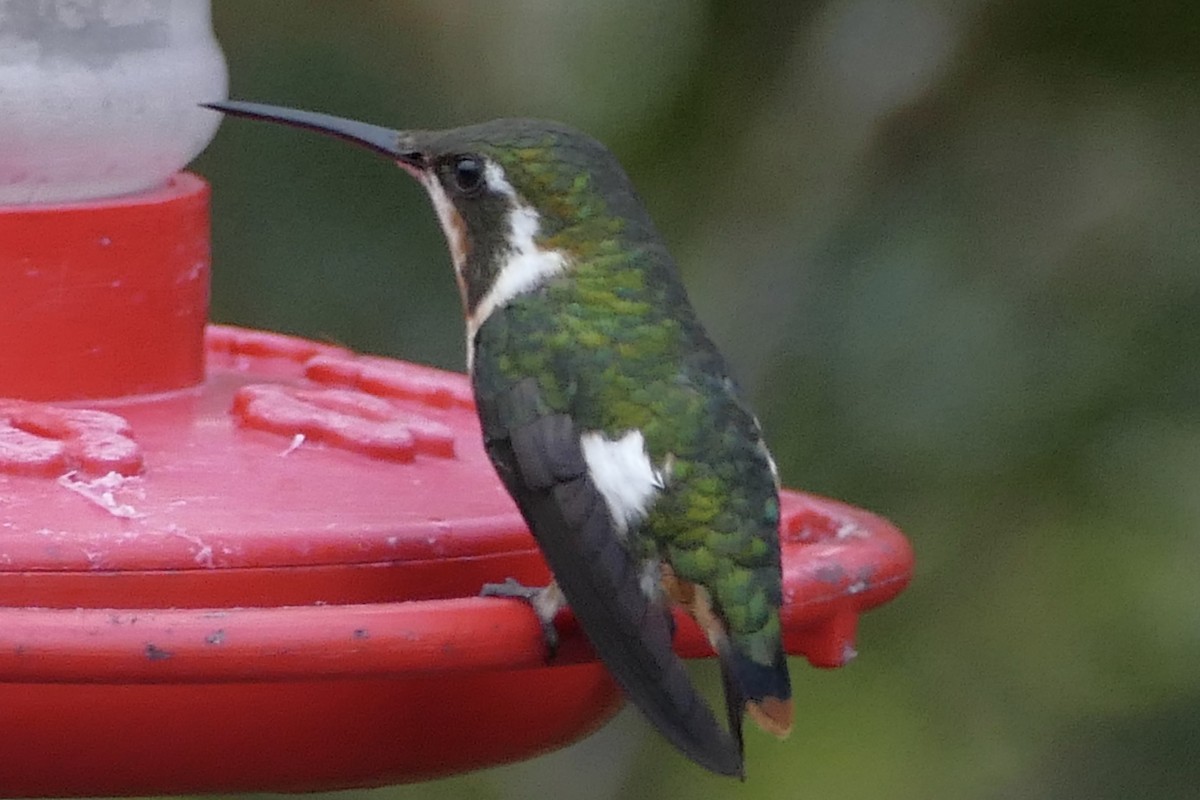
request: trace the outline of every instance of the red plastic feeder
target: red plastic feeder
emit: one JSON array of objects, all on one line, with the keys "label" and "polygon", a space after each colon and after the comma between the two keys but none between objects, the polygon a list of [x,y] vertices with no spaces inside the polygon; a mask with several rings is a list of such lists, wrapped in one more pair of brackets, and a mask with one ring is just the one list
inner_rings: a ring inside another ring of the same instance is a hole
[{"label": "red plastic feeder", "polygon": [[[520,603],[475,597],[481,585],[511,576],[530,583],[547,579],[547,567],[483,454],[466,377],[279,335],[206,324],[209,267],[207,185],[182,173],[165,189],[131,198],[70,206],[0,209],[0,398],[0,430],[0,795],[12,797],[319,790],[409,782],[526,758],[573,742],[607,721],[622,703],[618,691],[577,630],[567,626],[558,658],[548,667],[535,616]],[[909,580],[913,557],[905,539],[887,521],[839,503],[788,491],[783,508],[787,648],[821,667],[841,666],[851,657],[858,614],[895,596]],[[681,617],[677,649],[691,658],[710,655],[698,629]]]}]

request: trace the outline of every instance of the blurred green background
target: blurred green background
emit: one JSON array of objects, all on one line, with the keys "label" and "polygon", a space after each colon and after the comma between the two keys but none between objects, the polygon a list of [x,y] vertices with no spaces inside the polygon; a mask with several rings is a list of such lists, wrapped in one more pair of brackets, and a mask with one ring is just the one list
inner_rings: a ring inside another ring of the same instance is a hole
[{"label": "blurred green background", "polygon": [[[253,0],[215,3],[215,26],[230,62],[233,97],[311,108],[400,127],[446,127],[498,116],[552,116],[593,132],[621,156],[674,250],[696,305],[752,395],[789,485],[844,499],[891,517],[908,533],[919,555],[915,582],[897,601],[863,619],[857,662],[825,673],[794,661],[800,725],[786,744],[750,731],[746,785],[715,779],[677,757],[631,712],[583,744],[528,763],[423,785],[348,794],[374,798],[674,797],[813,798],[1186,798],[1200,796],[1200,413],[1200,4],[1057,0],[844,0],[754,3],[737,0],[522,0],[518,2]],[[282,129],[230,122],[194,167],[214,183],[215,320],[296,333],[459,370],[463,367],[461,313],[442,236],[420,187],[369,153]]]}]

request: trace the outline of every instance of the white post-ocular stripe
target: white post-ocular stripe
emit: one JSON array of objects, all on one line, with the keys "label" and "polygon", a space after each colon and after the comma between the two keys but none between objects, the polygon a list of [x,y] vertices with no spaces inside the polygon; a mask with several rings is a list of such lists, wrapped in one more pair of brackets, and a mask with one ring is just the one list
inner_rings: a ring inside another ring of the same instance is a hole
[{"label": "white post-ocular stripe", "polygon": [[513,200],[517,200],[518,198],[516,191],[512,185],[508,182],[502,167],[492,161],[488,160],[485,163],[484,172],[485,182],[489,190],[495,193],[501,194]]},{"label": "white post-ocular stripe", "polygon": [[663,488],[663,478],[659,470],[654,468],[646,451],[643,434],[637,430],[631,430],[615,441],[598,432],[584,433],[580,438],[583,455],[591,480],[604,499],[619,535],[624,538],[631,526],[641,522],[649,511],[655,497]]}]

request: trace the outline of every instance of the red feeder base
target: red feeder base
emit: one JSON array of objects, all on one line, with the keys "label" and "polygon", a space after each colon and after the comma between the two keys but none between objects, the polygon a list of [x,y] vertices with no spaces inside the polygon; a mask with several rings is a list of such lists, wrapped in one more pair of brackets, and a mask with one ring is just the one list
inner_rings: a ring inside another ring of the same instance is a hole
[{"label": "red feeder base", "polygon": [[[547,567],[485,458],[466,377],[278,335],[214,326],[204,337],[208,376],[197,385],[190,358],[153,357],[156,366],[114,383],[100,369],[77,390],[50,374],[47,384],[0,374],[0,391],[25,396],[0,405],[0,797],[31,797],[323,790],[413,781],[523,759],[572,742],[608,720],[622,702],[617,689],[568,619],[556,662],[547,668],[538,623],[522,603],[476,597],[481,585],[511,576],[528,583],[547,580]],[[858,614],[897,595],[909,578],[913,559],[906,540],[885,520],[831,501],[785,492],[783,510],[786,646],[819,666],[840,666],[851,656]],[[205,215],[203,182],[180,178],[167,207]],[[708,654],[697,627],[681,618],[677,648],[688,657]],[[33,262],[9,258],[6,227],[0,233],[0,280]],[[63,406],[32,400],[93,397],[108,393],[130,396]],[[70,286],[57,306],[68,319],[76,307]],[[160,275],[123,278],[137,297],[142,279],[156,286]],[[190,294],[202,320],[207,292]],[[176,352],[143,340],[147,353]],[[8,299],[0,296],[0,321],[9,313]],[[17,216],[54,211],[0,211]]]},{"label": "red feeder base", "polygon": [[[6,510],[0,549],[0,690],[3,796],[46,796],[321,790],[419,780],[524,758],[570,743],[608,720],[621,697],[577,631],[568,625],[556,665],[546,668],[538,623],[520,603],[474,597],[482,583],[510,576],[537,582],[548,575],[522,522],[485,462],[464,377],[382,359],[365,358],[302,340],[215,326],[209,333],[209,379],[201,388],[151,399],[89,404],[88,414],[21,403],[9,408],[9,425],[73,456],[0,460],[0,502]],[[839,666],[851,655],[857,614],[898,594],[908,579],[912,556],[904,539],[887,522],[831,501],[786,492],[784,506],[787,646],[820,666]],[[681,617],[679,649],[689,657],[708,654],[700,631]],[[58,439],[50,424],[25,424],[36,413],[77,419],[75,433]],[[93,427],[126,431],[92,448],[87,441]]]}]

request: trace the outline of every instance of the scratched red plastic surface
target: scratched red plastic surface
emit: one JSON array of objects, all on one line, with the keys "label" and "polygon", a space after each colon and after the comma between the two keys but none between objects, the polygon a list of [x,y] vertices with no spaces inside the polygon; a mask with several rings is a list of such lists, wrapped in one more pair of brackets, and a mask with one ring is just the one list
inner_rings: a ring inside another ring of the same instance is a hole
[{"label": "scratched red plastic surface", "polygon": [[[0,603],[6,606],[129,608],[194,608],[376,602],[472,596],[482,582],[511,573],[541,580],[546,571],[514,507],[485,461],[465,377],[396,361],[362,357],[284,336],[215,326],[210,328],[209,377],[204,387],[166,395],[68,408],[17,401],[0,402]],[[908,546],[887,522],[838,503],[790,492],[783,498],[788,611],[804,624],[885,601],[907,576]],[[352,387],[387,387],[381,397]],[[815,659],[828,666],[841,661],[823,654]]]},{"label": "scratched red plastic surface", "polygon": [[[521,603],[476,597],[481,584],[511,576],[530,583],[547,580],[546,566],[484,456],[465,377],[278,334],[211,325],[204,336],[208,376],[201,384],[166,351],[144,345],[151,366],[125,376],[128,383],[90,383],[125,390],[128,398],[66,402],[0,401],[0,796],[114,795],[330,789],[411,781],[524,758],[573,741],[607,720],[620,705],[620,695],[567,614],[559,620],[563,643],[554,665],[546,668],[540,629]],[[897,595],[909,578],[913,560],[907,542],[887,521],[832,501],[790,492],[784,495],[785,628],[787,648],[819,666],[841,666],[853,655],[857,616]],[[677,648],[688,657],[709,654],[696,626],[681,618]],[[30,342],[0,340],[31,359]],[[136,395],[146,385],[178,387],[155,395]],[[195,212],[195,194],[175,201]],[[190,237],[195,219],[179,226]],[[190,293],[202,307],[207,293]]]},{"label": "scratched red plastic surface", "polygon": [[[0,451],[0,727],[7,756],[0,764],[0,793],[11,796],[318,789],[409,781],[521,758],[570,742],[607,720],[621,699],[568,616],[561,621],[564,642],[554,667],[546,668],[539,626],[520,603],[474,597],[482,583],[510,577],[542,582],[547,572],[513,506],[485,463],[464,377],[330,350],[281,336],[213,326],[209,335],[209,378],[203,388],[150,399],[91,404],[87,410],[5,403],[0,414],[20,446]],[[787,647],[820,666],[840,666],[853,655],[857,615],[897,594],[908,580],[912,557],[904,538],[884,520],[835,502],[790,492],[783,497]],[[696,626],[680,618],[679,650],[687,656],[709,655]],[[52,768],[66,746],[80,754],[72,771]],[[96,724],[62,726],[61,715],[69,711]],[[541,702],[528,703],[533,684]],[[487,698],[463,703],[477,690]]]}]

